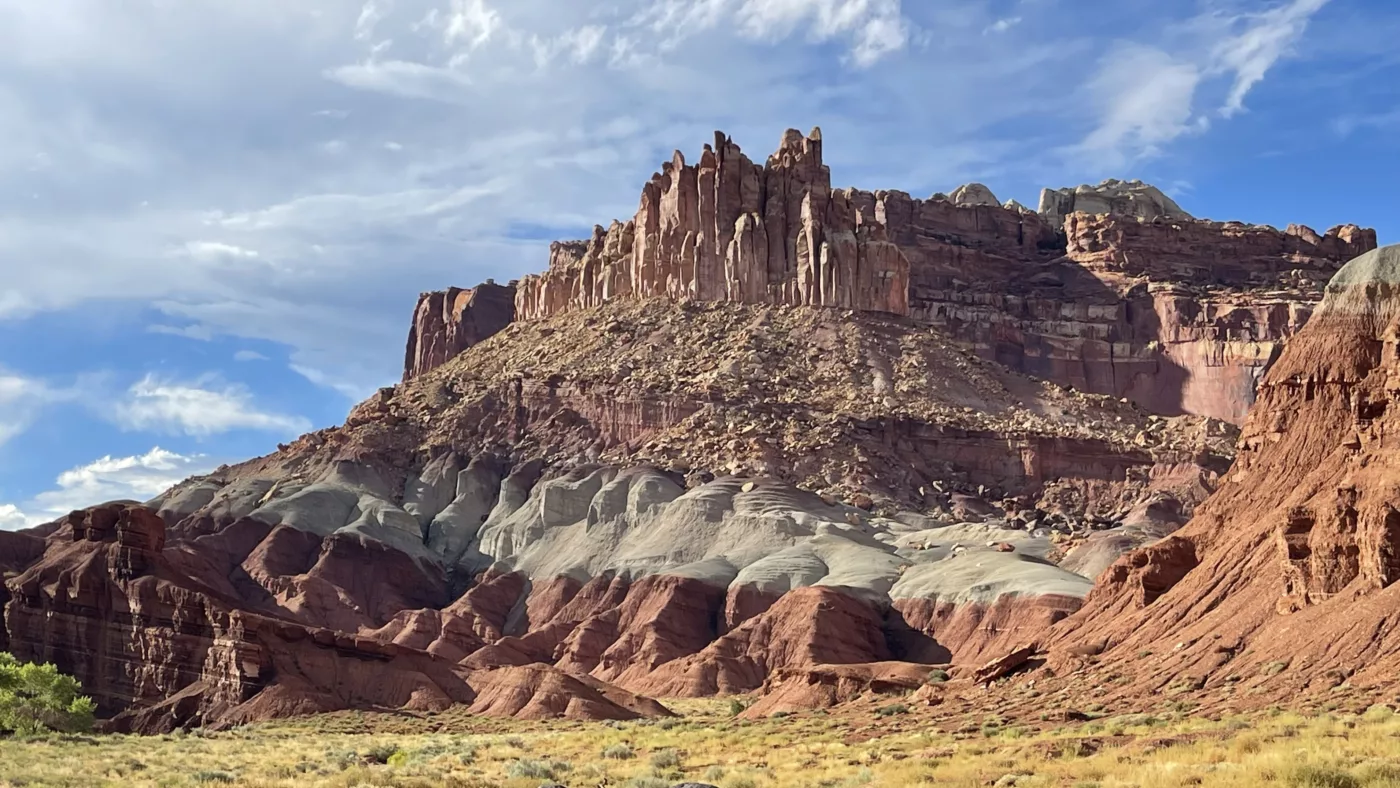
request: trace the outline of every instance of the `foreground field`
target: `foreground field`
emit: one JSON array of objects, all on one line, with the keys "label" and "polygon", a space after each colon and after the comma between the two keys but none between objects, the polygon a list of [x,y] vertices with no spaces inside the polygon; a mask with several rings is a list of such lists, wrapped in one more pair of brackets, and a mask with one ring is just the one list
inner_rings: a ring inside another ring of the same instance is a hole
[{"label": "foreground field", "polygon": [[193,733],[157,737],[85,736],[0,741],[0,786],[184,786],[188,785],[307,786],[436,786],[532,788],[545,784],[665,788],[688,779],[728,788],[840,788],[851,786],[1069,786],[1076,788],[1272,785],[1329,788],[1400,786],[1400,718],[1381,705],[1359,715],[1338,713],[1307,717],[1277,711],[1215,721],[1138,715],[1105,718],[1036,731],[988,720],[953,731],[926,726],[896,705],[878,718],[860,721],[819,714],[753,721],[732,719],[724,702],[681,703],[682,718],[634,723],[533,723],[468,718],[449,713],[430,718],[348,713],[209,734]]}]

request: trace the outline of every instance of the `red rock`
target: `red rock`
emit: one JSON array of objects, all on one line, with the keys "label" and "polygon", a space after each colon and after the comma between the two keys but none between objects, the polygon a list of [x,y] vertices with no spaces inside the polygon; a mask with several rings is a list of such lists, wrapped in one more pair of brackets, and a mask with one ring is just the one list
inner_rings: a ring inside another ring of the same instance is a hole
[{"label": "red rock", "polygon": [[1347,224],[1320,235],[1306,227],[1272,228],[1194,220],[1146,184],[1119,184],[1125,192],[1084,203],[1120,207],[1126,214],[1067,213],[1077,194],[1058,194],[1046,216],[979,200],[915,199],[904,193],[832,190],[819,136],[789,131],[764,168],[753,163],[722,133],[694,167],[677,153],[646,186],[634,220],[596,228],[591,240],[554,244],[547,273],[520,282],[516,311],[521,319],[538,319],[620,298],[652,297],[838,307],[903,314],[941,327],[982,354],[1014,369],[1091,392],[1128,397],[1160,414],[1203,414],[1239,423],[1253,400],[1255,385],[1280,344],[1302,326],[1320,295],[1319,285],[1345,261],[1376,246],[1375,232]]},{"label": "red rock", "polygon": [[992,682],[1011,674],[1024,667],[1037,654],[1037,646],[1031,645],[1018,648],[989,662],[976,670],[973,675],[973,682],[979,684],[984,684]]},{"label": "red rock", "polygon": [[501,286],[489,281],[474,288],[463,290],[457,288],[422,294],[416,307],[408,339],[403,380],[407,381],[431,371],[466,349],[493,336],[512,322],[515,316],[515,286]]},{"label": "red rock", "polygon": [[714,147],[707,146],[697,165],[687,165],[679,151],[644,188],[638,212],[631,222],[596,228],[590,241],[554,244],[548,272],[519,282],[516,311],[521,319],[540,319],[569,309],[588,308],[612,299],[661,296],[758,304],[802,304],[907,313],[909,263],[886,235],[885,228],[859,206],[865,202],[856,192],[831,190],[829,169],[823,164],[820,130],[807,136],[789,129],[778,150],[762,168],[751,162],[729,138],[717,132]]},{"label": "red rock", "polygon": [[779,668],[772,672],[760,691],[758,700],[739,716],[748,719],[762,719],[777,713],[826,708],[855,700],[867,694],[884,695],[904,695],[913,692],[912,700],[930,705],[937,705],[921,693],[932,695],[936,691],[924,685],[930,672],[930,666],[898,662],[877,662],[871,663],[840,665],[819,665]]},{"label": "red rock", "polygon": [[1092,638],[1113,644],[1098,658],[1102,667],[1139,665],[1123,694],[1152,691],[1178,680],[1211,690],[1233,675],[1259,703],[1297,700],[1320,677],[1334,671],[1351,672],[1350,683],[1377,695],[1394,691],[1400,652],[1400,628],[1396,624],[1400,545],[1400,468],[1390,438],[1396,427],[1400,300],[1395,285],[1400,253],[1391,247],[1361,257],[1337,275],[1314,319],[1289,344],[1265,378],[1240,440],[1240,457],[1219,489],[1169,541],[1125,556],[1104,575],[1080,612],[1058,625],[1048,637],[1054,663],[1072,664],[1071,645]]},{"label": "red rock", "polygon": [[779,669],[854,663],[878,662],[890,658],[879,611],[870,603],[833,588],[818,587],[798,588],[784,595],[764,613],[749,620],[690,657],[666,663],[660,669],[625,685],[637,691],[664,697],[697,697],[748,692],[760,688],[771,672]]}]

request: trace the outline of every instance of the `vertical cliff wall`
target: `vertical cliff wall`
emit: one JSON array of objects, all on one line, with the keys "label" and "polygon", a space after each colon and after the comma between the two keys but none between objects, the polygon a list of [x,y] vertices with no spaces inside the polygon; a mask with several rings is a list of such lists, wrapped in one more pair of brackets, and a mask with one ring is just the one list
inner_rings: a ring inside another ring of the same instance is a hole
[{"label": "vertical cliff wall", "polygon": [[1376,247],[1375,232],[1347,224],[1322,234],[1296,224],[1284,229],[1194,219],[1159,190],[1135,180],[1043,192],[1039,213],[997,198],[984,186],[975,183],[922,201],[903,192],[832,189],[819,129],[806,136],[790,129],[763,166],[752,161],[722,132],[691,166],[678,151],[645,186],[634,218],[595,229],[590,239],[552,244],[548,270],[518,283],[513,310],[505,308],[503,288],[429,294],[420,299],[409,344],[405,379],[424,373],[503,327],[510,319],[535,320],[617,299],[665,298],[832,307],[890,313],[933,325],[983,355],[1010,368],[1085,391],[1127,397],[1157,413],[1207,415],[1240,424],[1253,400],[1258,381],[1281,347],[1307,320],[1325,282],[1344,262]]},{"label": "vertical cliff wall", "polygon": [[405,381],[430,371],[470,347],[490,337],[511,323],[515,316],[515,288],[487,282],[471,289],[451,288],[447,290],[421,294],[416,306],[407,344],[404,372]]}]

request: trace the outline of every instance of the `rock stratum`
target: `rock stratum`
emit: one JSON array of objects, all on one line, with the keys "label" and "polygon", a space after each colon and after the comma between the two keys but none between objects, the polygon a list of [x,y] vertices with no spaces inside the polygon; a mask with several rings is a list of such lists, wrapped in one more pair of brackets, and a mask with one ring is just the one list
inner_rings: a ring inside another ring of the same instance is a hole
[{"label": "rock stratum", "polygon": [[[1045,652],[1062,667],[1080,659],[1087,639],[1111,657],[1173,627],[1213,626],[1215,579],[1237,584],[1241,639],[1284,618],[1320,616],[1349,594],[1375,599],[1391,581],[1388,514],[1321,507],[1326,491],[1296,469],[1329,441],[1383,469],[1384,386],[1395,333],[1385,301],[1394,254],[1374,251],[1374,233],[1349,226],[1321,234],[1196,220],[1154,189],[1132,181],[1047,193],[1037,214],[974,184],[929,199],[831,188],[818,134],[790,133],[762,167],[721,134],[693,166],[678,155],[646,186],[637,216],[583,242],[554,244],[548,272],[512,283],[425,294],[414,311],[402,382],[357,405],[343,426],[308,434],[272,454],[186,481],[150,502],[106,504],[29,532],[0,533],[0,649],[56,663],[82,680],[114,730],[161,731],[347,708],[431,711],[459,704],[485,715],[622,719],[669,714],[660,699],[757,692],[754,714],[840,702],[878,688],[917,688],[936,665],[990,681]],[[1335,277],[1316,319],[1308,320],[1326,282],[1353,253],[1363,255]],[[1283,516],[1263,503],[1280,489],[1297,499]],[[1289,591],[1256,610],[1275,576]],[[1242,438],[1236,426],[1269,368]],[[1276,485],[1269,465],[1294,463]]]},{"label": "rock stratum", "polygon": [[1133,554],[1107,571],[1081,611],[1061,624],[1045,641],[1062,672],[1086,667],[1074,656],[1075,644],[1096,643],[1101,650],[1091,671],[1130,672],[1137,679],[1105,694],[1124,696],[1185,686],[1217,694],[1236,704],[1289,702],[1350,687],[1371,698],[1394,692],[1399,636],[1395,622],[1400,603],[1400,486],[1394,447],[1400,379],[1400,247],[1391,246],[1360,256],[1336,274],[1312,320],[1289,344],[1262,383],[1259,400],[1244,426],[1236,465],[1188,525],[1164,541]]}]

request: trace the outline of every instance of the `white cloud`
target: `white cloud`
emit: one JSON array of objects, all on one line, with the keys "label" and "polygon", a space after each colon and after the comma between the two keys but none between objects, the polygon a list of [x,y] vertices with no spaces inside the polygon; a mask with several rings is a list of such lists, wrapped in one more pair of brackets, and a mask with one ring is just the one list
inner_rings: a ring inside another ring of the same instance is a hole
[{"label": "white cloud", "polygon": [[57,390],[40,380],[6,372],[0,368],[0,446],[26,431],[40,415],[45,408],[58,401],[71,399],[72,391]]},{"label": "white cloud", "polygon": [[209,327],[204,325],[174,326],[163,324],[154,324],[147,327],[147,332],[182,337],[198,341],[211,341],[213,337],[213,332]]},{"label": "white cloud", "polygon": [[[1098,74],[1086,84],[1086,94],[1096,111],[1097,125],[1074,150],[1115,168],[1161,153],[1165,145],[1185,135],[1208,130],[1212,113],[1228,119],[1243,110],[1245,98],[1277,62],[1291,54],[1311,19],[1329,0],[1294,0],[1262,12],[1229,14],[1208,11],[1173,29],[1180,40],[1170,47],[1128,42],[1117,45],[1100,63]],[[1215,110],[1202,109],[1204,88],[1217,82],[1229,82],[1223,99]]]},{"label": "white cloud", "polygon": [[991,33],[1004,33],[1020,23],[1023,17],[1011,17],[998,19],[982,31],[984,35]]},{"label": "white cloud", "polygon": [[1233,74],[1233,83],[1220,113],[1227,118],[1244,109],[1243,102],[1249,91],[1263,79],[1270,68],[1282,58],[1289,54],[1306,29],[1310,18],[1324,7],[1330,0],[1293,0],[1285,5],[1262,13],[1238,17],[1234,21],[1244,28],[1239,33],[1220,42],[1213,54],[1217,67]]},{"label": "white cloud", "polygon": [[471,50],[486,44],[501,27],[500,15],[483,0],[451,0],[450,10],[445,16],[441,25],[446,43],[463,43]]},{"label": "white cloud", "polygon": [[218,465],[203,455],[183,455],[156,447],[144,455],[121,457],[105,456],[95,461],[63,472],[56,480],[54,489],[44,492],[21,504],[0,504],[0,530],[11,530],[51,522],[75,510],[116,500],[147,501],[188,477],[208,473]]},{"label": "white cloud", "polygon": [[849,39],[851,60],[858,66],[867,67],[889,54],[904,48],[909,41],[912,25],[903,12],[900,0],[656,0],[644,6],[630,21],[631,25],[645,27],[662,36],[662,50],[671,49],[688,37],[737,22],[740,33],[750,38],[772,42],[783,41],[804,28],[810,40],[819,43],[841,38]]},{"label": "white cloud", "polygon": [[163,380],[153,375],[149,375],[130,388],[125,398],[112,406],[109,416],[122,429],[132,431],[146,431],[204,437],[236,430],[255,430],[291,434],[303,433],[310,429],[310,423],[305,418],[260,411],[253,405],[251,393],[242,387],[229,385],[216,388],[213,381],[207,380],[185,383]]},{"label": "white cloud", "polygon": [[12,504],[0,504],[0,530],[16,530],[30,526],[31,524],[30,518],[16,506]]},{"label": "white cloud", "polygon": [[239,350],[234,355],[234,361],[244,362],[263,361],[269,360],[267,356],[256,351],[248,350]]},{"label": "white cloud", "polygon": [[1150,47],[1129,46],[1120,49],[1107,57],[1099,74],[1090,85],[1090,90],[1101,108],[1101,124],[1083,142],[1084,149],[1102,153],[1114,153],[1127,150],[1138,156],[1155,155],[1165,144],[1192,130],[1193,100],[1202,75],[1196,64],[1178,60],[1166,53]]},{"label": "white cloud", "polygon": [[200,262],[211,262],[226,259],[255,259],[261,256],[256,250],[243,248],[239,246],[222,242],[200,241],[187,242],[183,248],[186,255]]}]

